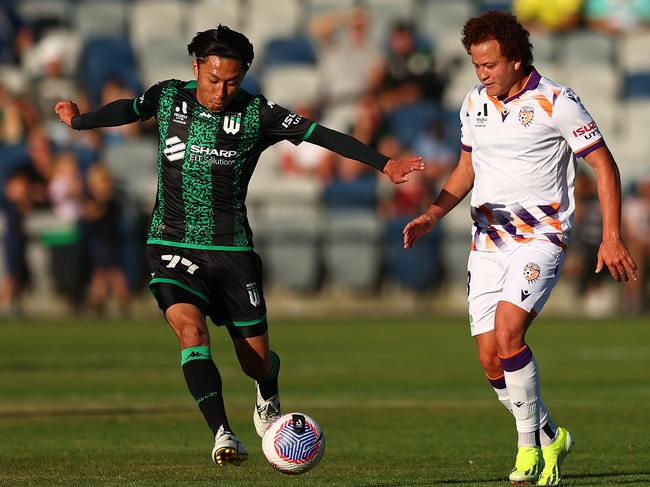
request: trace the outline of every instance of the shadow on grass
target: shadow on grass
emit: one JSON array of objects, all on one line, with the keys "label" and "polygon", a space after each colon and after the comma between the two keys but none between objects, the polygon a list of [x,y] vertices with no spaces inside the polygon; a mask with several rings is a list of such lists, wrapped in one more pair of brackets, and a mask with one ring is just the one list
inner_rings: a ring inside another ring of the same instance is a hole
[{"label": "shadow on grass", "polygon": [[[609,472],[567,475],[563,477],[567,485],[577,484],[578,485],[592,485],[597,484],[610,485],[625,485],[629,484],[642,485],[650,485],[650,471],[643,472]],[[445,485],[477,485],[495,483],[508,483],[506,478],[493,478],[491,479],[473,479],[459,480],[455,479],[439,480],[424,480],[383,482],[356,484],[353,487],[403,487],[414,486],[423,487]],[[605,481],[613,478],[617,478],[614,484]],[[621,478],[621,477],[639,476],[648,478]],[[597,482],[587,482],[583,483],[582,480],[590,480],[601,480]]]}]

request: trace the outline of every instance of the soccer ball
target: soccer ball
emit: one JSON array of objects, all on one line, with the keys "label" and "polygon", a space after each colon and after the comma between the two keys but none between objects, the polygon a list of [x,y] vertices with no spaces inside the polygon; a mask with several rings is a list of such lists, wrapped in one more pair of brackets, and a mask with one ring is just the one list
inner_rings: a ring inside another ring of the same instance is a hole
[{"label": "soccer ball", "polygon": [[319,424],[312,418],[302,413],[295,412],[285,414],[272,423],[263,435],[262,442],[263,453],[271,465],[282,473],[294,475],[305,473],[318,464],[324,454],[325,446],[325,439]]}]

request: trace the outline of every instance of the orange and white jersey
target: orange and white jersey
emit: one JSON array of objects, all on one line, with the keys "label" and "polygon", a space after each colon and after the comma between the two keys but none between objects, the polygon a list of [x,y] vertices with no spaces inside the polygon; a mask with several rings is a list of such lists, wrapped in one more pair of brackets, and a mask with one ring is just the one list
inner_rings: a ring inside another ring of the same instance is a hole
[{"label": "orange and white jersey", "polygon": [[493,251],[536,240],[544,240],[564,248],[570,234],[574,209],[574,182],[577,158],[582,157],[605,144],[597,125],[579,99],[572,90],[541,76],[533,69],[523,89],[515,95],[503,100],[487,95],[484,85],[476,85],[466,96],[461,109],[461,149],[471,153],[475,179],[471,199],[471,213],[474,220],[472,250]]}]

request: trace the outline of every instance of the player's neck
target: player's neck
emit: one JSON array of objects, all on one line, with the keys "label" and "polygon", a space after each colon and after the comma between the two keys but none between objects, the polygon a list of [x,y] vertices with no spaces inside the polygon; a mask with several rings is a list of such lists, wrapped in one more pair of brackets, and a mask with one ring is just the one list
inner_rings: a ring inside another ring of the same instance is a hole
[{"label": "player's neck", "polygon": [[519,93],[523,90],[527,83],[529,79],[531,72],[526,72],[522,70],[519,77],[511,87],[506,94],[496,97],[501,101],[505,100]]}]

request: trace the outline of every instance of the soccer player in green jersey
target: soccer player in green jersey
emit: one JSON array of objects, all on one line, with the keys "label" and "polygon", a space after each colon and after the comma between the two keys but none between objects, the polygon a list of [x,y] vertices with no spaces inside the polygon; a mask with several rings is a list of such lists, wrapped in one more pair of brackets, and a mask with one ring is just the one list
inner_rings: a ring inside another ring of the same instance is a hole
[{"label": "soccer player in green jersey", "polygon": [[253,60],[253,46],[243,34],[221,26],[197,34],[187,48],[193,60],[194,81],[167,80],[160,82],[135,99],[117,100],[89,113],[80,114],[77,106],[71,100],[57,103],[55,110],[62,122],[76,130],[122,125],[156,116],[160,139],[157,161],[158,173],[157,195],[147,239],[147,252],[152,274],[149,286],[180,344],[182,369],[188,386],[215,437],[212,459],[218,464],[239,464],[247,458],[246,448],[234,434],[226,416],[220,375],[211,355],[206,315],[217,325],[225,325],[232,339],[242,370],[256,381],[257,396],[253,417],[256,430],[260,436],[280,414],[278,379],[280,359],[269,347],[261,261],[253,249],[253,241],[245,206],[247,187],[261,153],[276,142],[287,139],[296,144],[307,141],[375,167],[396,183],[408,181],[407,173],[425,168],[420,158],[391,159],[376,152],[352,137],[329,129],[266,100],[263,95],[252,95],[239,87]]}]

